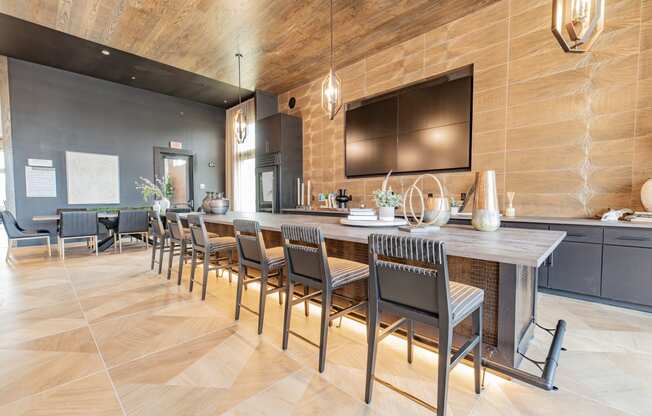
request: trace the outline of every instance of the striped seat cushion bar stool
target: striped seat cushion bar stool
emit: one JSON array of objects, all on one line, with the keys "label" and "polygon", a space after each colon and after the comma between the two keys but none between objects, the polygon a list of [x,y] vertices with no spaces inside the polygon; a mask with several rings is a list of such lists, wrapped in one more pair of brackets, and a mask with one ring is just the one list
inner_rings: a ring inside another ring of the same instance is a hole
[{"label": "striped seat cushion bar stool", "polygon": [[268,264],[269,269],[278,269],[284,267],[286,263],[285,254],[284,256],[283,246],[278,246],[280,247],[275,247],[266,249],[266,253]]},{"label": "striped seat cushion bar stool", "polygon": [[345,259],[330,257],[328,259],[328,263],[331,274],[332,287],[337,288],[357,280],[366,279],[369,274],[369,265]]},{"label": "striped seat cushion bar stool", "polygon": [[222,251],[230,249],[236,249],[236,241],[234,237],[226,236],[219,236],[215,237],[209,238],[208,243],[208,250],[209,254],[213,254]]},{"label": "striped seat cushion bar stool", "polygon": [[463,319],[480,306],[484,300],[484,290],[464,284],[455,282],[449,282],[450,288],[449,292],[452,318],[453,322],[456,323]]}]

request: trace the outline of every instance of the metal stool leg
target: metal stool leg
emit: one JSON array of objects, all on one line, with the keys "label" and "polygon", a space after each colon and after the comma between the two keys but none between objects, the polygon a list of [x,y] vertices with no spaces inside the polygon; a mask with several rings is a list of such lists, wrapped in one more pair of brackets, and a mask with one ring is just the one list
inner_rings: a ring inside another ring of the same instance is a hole
[{"label": "metal stool leg", "polygon": [[192,251],[191,270],[191,274],[189,284],[189,292],[192,292],[194,284],[194,280],[196,268],[197,258],[197,251],[193,247]]},{"label": "metal stool leg", "polygon": [[[309,310],[309,300],[305,300],[304,303],[304,312],[306,317],[308,317],[310,313]],[[307,296],[309,293],[309,287],[306,285],[304,285],[303,290],[304,296]]]},{"label": "metal stool leg", "polygon": [[[281,268],[278,273],[278,283],[279,287],[283,287],[283,268]],[[278,294],[279,300],[279,304],[282,305],[283,303],[283,291],[279,291]]]},{"label": "metal stool leg", "polygon": [[294,284],[291,279],[288,278],[286,289],[286,299],[284,315],[283,335],[282,344],[282,349],[287,350],[288,346],[289,334],[291,321],[292,303]]},{"label": "metal stool leg", "polygon": [[438,391],[437,398],[437,416],[445,416],[446,414],[448,387],[450,368],[451,347],[452,337],[452,329],[447,322],[442,321],[439,322],[438,358],[438,374],[437,387]]},{"label": "metal stool leg", "polygon": [[483,312],[483,307],[482,305],[474,312],[472,317],[475,336],[479,337],[479,341],[474,350],[474,372],[475,390],[476,394],[480,394],[481,390],[481,383],[482,361],[482,336],[483,330],[482,326]]},{"label": "metal stool leg", "polygon": [[208,281],[209,265],[210,256],[207,252],[203,252],[203,266],[202,287],[202,291],[201,300],[205,300],[207,288]]},{"label": "metal stool leg", "polygon": [[322,295],[321,327],[320,330],[320,341],[319,364],[319,372],[322,373],[325,368],[325,362],[327,347],[328,330],[330,321],[331,301],[331,293],[325,289]]},{"label": "metal stool leg", "polygon": [[162,269],[164,253],[166,239],[164,236],[160,238],[159,243],[160,247],[159,248],[159,257],[158,270],[158,274],[162,274]]},{"label": "metal stool leg", "polygon": [[368,309],[367,337],[368,337],[367,365],[365,395],[365,402],[370,404],[373,391],[377,349],[378,344],[377,339],[379,329],[378,310],[370,305]]},{"label": "metal stool leg", "polygon": [[175,244],[170,238],[168,260],[167,276],[167,280],[171,280],[171,273],[173,261],[175,245]]},{"label": "metal stool leg", "polygon": [[265,309],[267,293],[267,285],[268,273],[265,269],[261,272],[260,291],[259,308],[258,331],[258,335],[262,334],[264,321]]},{"label": "metal stool leg", "polygon": [[243,287],[247,287],[243,284],[246,277],[246,270],[245,265],[239,264],[239,273],[237,285],[236,301],[235,310],[235,320],[239,320],[242,298]]},{"label": "metal stool leg", "polygon": [[[153,237],[152,252],[151,259],[151,263],[150,270],[154,270],[155,260],[156,251],[157,237],[155,234]],[[121,253],[121,249],[120,247],[120,251]]]},{"label": "metal stool leg", "polygon": [[180,287],[182,280],[183,268],[185,260],[186,246],[186,245],[185,241],[182,241],[180,247],[180,254],[177,275],[178,273],[178,279],[177,283]]},{"label": "metal stool leg", "polygon": [[408,356],[407,361],[411,364],[413,360],[413,350],[414,328],[414,321],[412,320],[408,320],[407,323],[407,338]]}]

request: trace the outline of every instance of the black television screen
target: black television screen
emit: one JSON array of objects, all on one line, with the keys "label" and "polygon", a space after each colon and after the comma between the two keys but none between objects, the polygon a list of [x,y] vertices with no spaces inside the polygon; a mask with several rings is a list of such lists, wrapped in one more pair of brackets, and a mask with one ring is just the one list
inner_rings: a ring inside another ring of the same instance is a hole
[{"label": "black television screen", "polygon": [[375,98],[348,105],[345,117],[345,156],[346,176],[382,175],[391,170],[397,173],[405,173],[425,171],[446,171],[471,170],[472,76],[467,72],[451,74]]}]

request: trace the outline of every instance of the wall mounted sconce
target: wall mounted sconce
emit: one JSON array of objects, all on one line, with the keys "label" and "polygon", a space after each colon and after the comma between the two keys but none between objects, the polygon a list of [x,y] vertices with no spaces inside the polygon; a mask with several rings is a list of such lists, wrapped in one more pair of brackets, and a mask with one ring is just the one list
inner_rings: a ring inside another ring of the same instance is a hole
[{"label": "wall mounted sconce", "polygon": [[602,32],[604,28],[605,14],[605,0],[553,0],[552,23],[552,32],[560,44],[564,51],[579,53],[588,51],[597,38]]}]

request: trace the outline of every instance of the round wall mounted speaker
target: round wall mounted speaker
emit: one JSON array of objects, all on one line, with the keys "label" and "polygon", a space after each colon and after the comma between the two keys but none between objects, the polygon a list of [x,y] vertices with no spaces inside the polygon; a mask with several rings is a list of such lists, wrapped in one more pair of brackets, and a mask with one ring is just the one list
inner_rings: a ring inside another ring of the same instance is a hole
[{"label": "round wall mounted speaker", "polygon": [[289,99],[288,106],[291,110],[292,109],[296,106],[296,101],[295,97],[292,97]]}]

